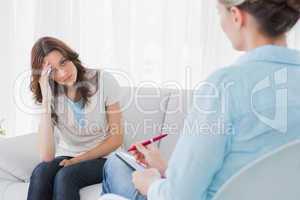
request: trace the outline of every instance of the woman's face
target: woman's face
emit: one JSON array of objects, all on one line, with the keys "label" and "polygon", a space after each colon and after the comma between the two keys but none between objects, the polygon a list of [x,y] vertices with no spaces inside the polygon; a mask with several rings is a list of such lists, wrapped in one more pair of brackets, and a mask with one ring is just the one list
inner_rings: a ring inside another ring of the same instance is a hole
[{"label": "woman's face", "polygon": [[217,7],[220,19],[220,23],[223,30],[228,38],[231,42],[233,46],[236,50],[245,50],[243,49],[242,30],[241,32],[242,24],[242,16],[241,11],[237,8],[236,7],[228,8],[223,4],[219,2]]},{"label": "woman's face", "polygon": [[68,60],[58,51],[55,50],[51,52],[44,58],[43,62],[44,64],[48,63],[52,67],[51,78],[56,82],[61,85],[68,86],[72,86],[76,82],[77,76],[77,69],[73,63],[69,60]]}]

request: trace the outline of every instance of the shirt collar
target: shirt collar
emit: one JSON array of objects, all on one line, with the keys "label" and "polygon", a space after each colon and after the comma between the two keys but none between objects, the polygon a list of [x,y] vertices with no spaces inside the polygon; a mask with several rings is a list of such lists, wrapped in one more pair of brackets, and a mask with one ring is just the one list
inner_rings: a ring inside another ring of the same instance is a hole
[{"label": "shirt collar", "polygon": [[291,49],[284,47],[272,45],[264,45],[266,46],[259,47],[255,49],[248,52],[240,57],[236,62],[236,64],[239,64],[254,61],[274,62],[288,64],[300,65],[300,51]]}]

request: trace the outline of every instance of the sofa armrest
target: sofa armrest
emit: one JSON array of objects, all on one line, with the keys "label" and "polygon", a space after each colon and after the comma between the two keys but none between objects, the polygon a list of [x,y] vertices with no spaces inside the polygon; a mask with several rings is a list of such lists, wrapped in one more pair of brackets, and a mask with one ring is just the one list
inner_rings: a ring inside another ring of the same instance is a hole
[{"label": "sofa armrest", "polygon": [[7,170],[1,169],[0,170],[0,182],[1,180],[14,181],[20,181],[20,180],[19,178],[14,176],[14,175],[9,172],[5,171]]},{"label": "sofa armrest", "polygon": [[37,134],[33,134],[26,135],[14,137],[0,140],[0,169],[10,175],[20,180],[25,181],[29,181],[32,171],[36,165],[40,162],[37,146]]}]

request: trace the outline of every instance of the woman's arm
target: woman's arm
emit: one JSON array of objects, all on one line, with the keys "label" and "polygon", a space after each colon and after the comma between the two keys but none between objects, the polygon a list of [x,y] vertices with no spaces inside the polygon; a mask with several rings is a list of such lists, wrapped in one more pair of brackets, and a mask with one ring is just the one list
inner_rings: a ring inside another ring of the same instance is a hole
[{"label": "woman's arm", "polygon": [[38,131],[38,136],[39,140],[38,141],[39,146],[40,156],[43,161],[48,162],[53,160],[55,156],[55,146],[54,141],[53,126],[51,116],[51,109],[50,105],[51,105],[52,94],[51,89],[49,83],[49,73],[50,75],[51,66],[46,63],[45,62],[39,83],[41,88],[42,96],[42,108],[44,109],[44,113],[41,116]]},{"label": "woman's arm", "polygon": [[97,146],[89,151],[78,156],[72,159],[71,158],[71,163],[75,161],[75,163],[87,160],[90,160],[102,157],[107,155],[115,150],[121,146],[123,142],[123,129],[122,116],[119,103],[114,103],[114,104],[107,106],[107,109],[106,114],[107,112],[108,125],[109,137],[102,142]]},{"label": "woman's arm", "polygon": [[47,111],[41,115],[41,117],[38,132],[38,140],[40,155],[41,159],[46,162],[49,162],[53,160],[55,156],[55,148],[54,141],[53,126],[51,120],[51,112]]}]

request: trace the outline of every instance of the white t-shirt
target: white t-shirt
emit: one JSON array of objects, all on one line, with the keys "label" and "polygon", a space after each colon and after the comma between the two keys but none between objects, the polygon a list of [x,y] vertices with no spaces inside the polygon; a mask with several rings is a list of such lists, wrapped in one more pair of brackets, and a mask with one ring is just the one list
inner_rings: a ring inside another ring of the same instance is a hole
[{"label": "white t-shirt", "polygon": [[[87,74],[92,78],[98,70],[98,90],[90,99],[90,103],[86,105],[82,110],[80,107],[80,102],[78,103],[72,101],[65,95],[60,95],[56,98],[55,111],[58,117],[57,123],[54,127],[54,131],[56,152],[55,156],[69,156],[73,157],[86,152],[97,146],[108,137],[107,126],[106,106],[119,102],[120,98],[120,87],[116,79],[109,72],[101,70],[88,69]],[[96,86],[91,89],[96,89]]]}]

